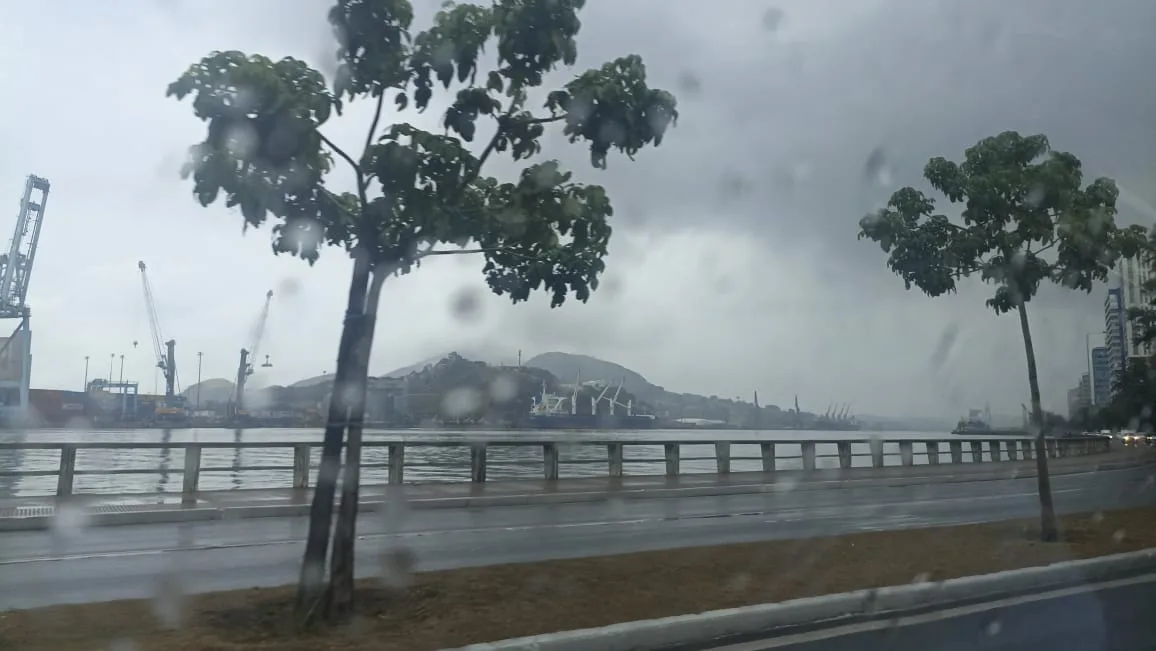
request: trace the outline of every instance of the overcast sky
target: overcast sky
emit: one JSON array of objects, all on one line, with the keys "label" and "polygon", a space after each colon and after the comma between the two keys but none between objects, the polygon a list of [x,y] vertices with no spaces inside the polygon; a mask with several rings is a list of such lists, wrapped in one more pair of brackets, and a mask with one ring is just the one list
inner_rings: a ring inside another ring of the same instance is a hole
[{"label": "overcast sky", "polygon": [[[966,146],[1005,129],[1043,133],[1084,160],[1089,176],[1112,175],[1125,189],[1124,219],[1152,223],[1156,198],[1156,102],[1152,73],[1156,4],[1150,0],[808,0],[700,2],[688,0],[591,0],[582,15],[579,70],[634,51],[645,57],[653,83],[677,92],[683,119],[661,147],[595,172],[582,148],[551,138],[545,151],[610,189],[618,211],[605,285],[591,301],[551,311],[545,299],[517,306],[486,294],[478,258],[439,259],[385,287],[371,369],[378,374],[452,349],[537,353],[553,350],[585,353],[624,364],[672,390],[760,399],[822,411],[830,401],[851,402],[860,413],[954,417],[989,400],[996,412],[1015,413],[1028,396],[1023,348],[1015,317],[996,318],[981,305],[990,288],[967,286],[956,297],[932,299],[904,291],[877,246],[855,240],[857,220],[901,184],[917,182],[923,163],[934,154],[958,158]],[[0,115],[0,229],[11,229],[26,175],[43,175],[53,183],[29,298],[33,316],[33,387],[81,389],[86,355],[92,377],[108,374],[109,355],[126,354],[125,374],[152,391],[154,358],[136,262],[148,263],[165,337],[176,338],[181,385],[196,382],[196,351],[203,351],[203,377],[229,377],[268,288],[276,293],[264,348],[274,365],[253,378],[261,384],[287,383],[332,369],[350,265],[339,250],[327,251],[317,266],[270,254],[268,231],[241,232],[241,218],[222,207],[200,208],[176,173],[188,146],[203,136],[189,106],[164,97],[165,85],[214,48],[302,57],[329,73],[332,46],[321,0],[118,0],[114,2],[0,2],[0,80],[5,95]],[[1087,296],[1056,291],[1030,306],[1046,406],[1066,413],[1065,394],[1085,365],[1085,334],[1102,330],[1103,291]],[[366,126],[365,112],[356,110],[325,128],[337,141],[354,143]],[[879,147],[886,163],[879,174],[864,175],[866,160]],[[432,129],[437,114],[393,116]],[[416,2],[423,23],[436,2]],[[515,169],[503,161],[489,171],[503,177]],[[478,308],[464,315],[454,305],[475,302]]]}]

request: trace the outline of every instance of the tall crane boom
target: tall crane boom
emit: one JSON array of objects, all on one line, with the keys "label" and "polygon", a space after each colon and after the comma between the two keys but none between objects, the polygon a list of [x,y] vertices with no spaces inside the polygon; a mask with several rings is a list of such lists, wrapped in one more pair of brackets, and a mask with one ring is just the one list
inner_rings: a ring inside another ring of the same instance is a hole
[{"label": "tall crane boom", "polygon": [[27,309],[25,303],[32,269],[50,186],[49,180],[30,174],[26,181],[18,218],[7,254],[0,256],[0,317],[9,318],[22,317]]},{"label": "tall crane boom", "polygon": [[156,308],[153,291],[148,277],[145,263],[141,260],[138,265],[141,275],[147,314],[149,320],[152,340],[155,354],[157,358],[157,366],[162,372],[165,382],[165,392],[166,402],[172,401],[178,390],[175,356],[175,340],[164,341],[159,319]]},{"label": "tall crane boom", "polygon": [[[273,293],[270,289],[265,296],[265,301],[251,332],[249,346],[240,350],[240,358],[235,386],[234,416],[243,416],[245,412],[244,400],[247,378],[254,373],[253,363],[258,357],[268,318]],[[267,355],[262,367],[272,367]]]},{"label": "tall crane boom", "polygon": [[26,304],[29,282],[50,187],[47,179],[30,174],[26,180],[17,220],[7,253],[0,253],[0,319],[19,319],[18,323],[0,348],[0,407],[17,409],[19,417],[28,417],[31,355],[30,311]]}]

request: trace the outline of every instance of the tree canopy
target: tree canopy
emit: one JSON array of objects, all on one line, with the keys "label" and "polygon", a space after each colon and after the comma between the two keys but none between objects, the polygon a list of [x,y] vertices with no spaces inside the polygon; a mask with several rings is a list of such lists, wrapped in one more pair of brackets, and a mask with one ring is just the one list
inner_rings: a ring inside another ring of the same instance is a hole
[{"label": "tree canopy", "polygon": [[1045,135],[1022,136],[1011,131],[984,139],[966,150],[962,164],[939,157],[929,160],[923,175],[932,187],[961,208],[957,220],[937,210],[935,200],[911,186],[895,191],[885,208],[860,220],[860,237],[876,241],[889,256],[887,265],[910,288],[914,286],[932,297],[956,291],[959,279],[975,275],[997,287],[986,305],[1001,314],[1033,299],[1044,280],[1089,292],[1096,281],[1104,281],[1119,255],[1134,255],[1143,245],[1142,227],[1117,228],[1115,221],[1118,190],[1113,180],[1099,177],[1084,187],[1081,162],[1072,154],[1052,150]]},{"label": "tree canopy", "polygon": [[[546,125],[557,122],[568,141],[586,143],[593,166],[604,169],[612,149],[631,157],[648,144],[658,145],[679,115],[673,94],[648,87],[645,64],[632,54],[585,72],[547,93],[539,114],[531,111],[529,96],[555,68],[575,64],[581,0],[498,0],[486,5],[446,3],[426,31],[412,34],[413,10],[408,0],[339,0],[327,16],[337,38],[338,69],[331,88],[321,73],[291,56],[279,60],[235,51],[213,52],[196,63],[167,88],[170,97],[191,98],[195,116],[208,124],[205,139],[192,147],[183,175],[193,178],[195,198],[206,207],[219,200],[240,210],[247,227],[273,222],[273,250],[316,261],[324,245],[341,246],[351,254],[368,256],[376,271],[406,272],[440,247],[476,245],[483,256],[485,280],[493,291],[519,302],[543,287],[556,307],[570,294],[584,301],[597,286],[610,233],[611,202],[601,186],[578,183],[553,159],[528,164],[514,180],[503,182],[481,172],[488,158],[500,153],[522,162],[540,153]],[[321,131],[350,102],[373,101],[374,117],[361,152],[344,150]],[[377,129],[386,108],[428,110],[437,88],[456,91],[442,118],[443,133],[431,133],[404,121]],[[326,178],[338,159],[348,164],[356,177],[352,192],[331,189]],[[477,154],[468,148],[484,125],[492,130]]]}]

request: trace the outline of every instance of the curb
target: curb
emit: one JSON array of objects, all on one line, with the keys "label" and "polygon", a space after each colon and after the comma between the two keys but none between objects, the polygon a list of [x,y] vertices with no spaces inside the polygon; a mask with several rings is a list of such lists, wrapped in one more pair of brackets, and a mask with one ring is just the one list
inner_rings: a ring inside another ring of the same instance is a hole
[{"label": "curb", "polygon": [[[642,488],[607,491],[566,491],[562,492],[413,499],[407,502],[408,509],[454,509],[606,502],[619,499],[745,495],[783,491],[777,484],[761,483],[675,488]],[[301,517],[309,515],[310,503],[293,504],[190,507],[170,509],[89,513],[87,526],[113,526],[181,523],[283,517]],[[55,515],[31,516],[0,517],[0,532],[31,531],[52,529]],[[1108,462],[1068,472],[1053,473],[1053,476],[1115,470],[1151,465],[1143,462]],[[941,483],[954,483],[1013,479],[1005,475],[971,477],[967,474],[942,478]],[[385,508],[386,501],[376,499],[359,502],[359,512],[369,513]],[[821,490],[830,486],[811,486],[801,481],[790,490]],[[907,482],[912,478],[896,477],[890,486],[900,487],[924,482]],[[1020,476],[1024,478],[1035,476],[1030,473]]]},{"label": "curb", "polygon": [[466,646],[451,651],[644,651],[655,651],[767,638],[803,627],[817,628],[907,615],[1103,581],[1134,576],[1156,571],[1156,548],[1135,552],[948,580],[943,582],[910,584],[694,614],[618,624],[600,628],[575,630]]}]

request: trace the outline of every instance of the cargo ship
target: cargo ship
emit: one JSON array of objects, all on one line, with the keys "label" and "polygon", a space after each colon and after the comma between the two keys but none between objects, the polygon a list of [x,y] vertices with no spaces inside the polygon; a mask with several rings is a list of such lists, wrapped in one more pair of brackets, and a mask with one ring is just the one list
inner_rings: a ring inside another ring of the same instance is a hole
[{"label": "cargo ship", "polygon": [[[622,388],[621,383],[613,395],[608,395],[609,385],[605,386],[600,395],[591,398],[590,413],[577,413],[578,395],[581,384],[576,381],[571,397],[549,393],[544,382],[541,395],[534,398],[524,423],[526,427],[536,429],[628,430],[652,429],[657,418],[653,415],[633,414],[633,399],[623,403],[617,402]],[[599,406],[603,404],[608,406],[600,413]]]},{"label": "cargo ship", "polygon": [[1025,426],[1018,428],[992,428],[991,423],[990,408],[985,408],[982,418],[980,410],[976,409],[969,410],[969,415],[958,422],[956,428],[952,430],[950,434],[957,435],[976,436],[980,435],[987,436],[1019,436],[1028,437],[1029,433],[1026,426],[1026,415],[1025,419]]}]

